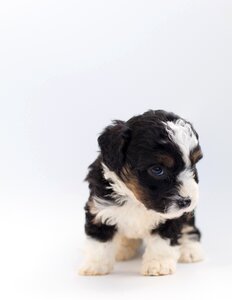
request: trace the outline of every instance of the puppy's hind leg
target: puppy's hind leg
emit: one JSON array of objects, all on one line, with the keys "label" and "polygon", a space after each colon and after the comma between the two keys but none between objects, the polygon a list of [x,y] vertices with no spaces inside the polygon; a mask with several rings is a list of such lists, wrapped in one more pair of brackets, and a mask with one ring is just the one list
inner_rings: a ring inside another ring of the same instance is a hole
[{"label": "puppy's hind leg", "polygon": [[137,255],[138,251],[139,248],[141,244],[141,240],[139,239],[131,239],[121,235],[118,235],[116,239],[116,260],[118,261],[122,261],[129,260],[133,258]]}]

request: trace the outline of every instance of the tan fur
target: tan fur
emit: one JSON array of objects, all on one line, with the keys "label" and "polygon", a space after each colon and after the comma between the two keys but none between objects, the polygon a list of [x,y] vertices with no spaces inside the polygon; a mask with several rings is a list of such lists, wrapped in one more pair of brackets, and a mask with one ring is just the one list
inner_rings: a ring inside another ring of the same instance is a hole
[{"label": "tan fur", "polygon": [[203,156],[202,152],[200,148],[197,148],[197,149],[191,152],[190,157],[191,162],[194,164],[199,161],[202,157]]},{"label": "tan fur", "polygon": [[117,239],[116,258],[117,261],[123,261],[131,259],[135,257],[138,252],[138,249],[141,244],[141,240],[139,239],[130,239],[124,236],[120,235],[118,235]]},{"label": "tan fur", "polygon": [[125,166],[122,172],[123,179],[126,186],[132,191],[135,196],[137,200],[144,204],[146,198],[146,202],[148,202],[148,197],[143,189],[139,183],[137,178],[132,172],[129,167]]},{"label": "tan fur", "polygon": [[157,158],[159,163],[164,165],[165,166],[170,168],[173,167],[175,160],[174,162],[174,158],[169,155],[161,154],[161,156],[160,154],[158,158]]},{"label": "tan fur", "polygon": [[108,274],[113,270],[109,270],[105,272],[100,272],[96,270],[95,271],[94,264],[92,268],[91,267],[87,268],[83,268],[79,270],[79,275],[86,276],[99,276]]}]

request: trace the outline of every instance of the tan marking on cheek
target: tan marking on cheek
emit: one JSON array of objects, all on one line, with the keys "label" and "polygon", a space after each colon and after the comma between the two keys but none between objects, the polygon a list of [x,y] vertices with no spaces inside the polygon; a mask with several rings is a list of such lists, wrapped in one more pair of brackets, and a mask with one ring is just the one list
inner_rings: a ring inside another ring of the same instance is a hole
[{"label": "tan marking on cheek", "polygon": [[129,189],[133,192],[137,200],[141,201],[142,203],[142,199],[141,190],[140,190],[138,185],[136,181],[132,180],[129,181],[125,183]]},{"label": "tan marking on cheek", "polygon": [[139,183],[138,180],[134,174],[133,175],[130,169],[126,167],[126,168],[123,169],[123,180],[126,185],[133,193],[138,201],[144,204],[145,204],[145,199],[147,199],[148,198],[145,193],[145,192]]}]

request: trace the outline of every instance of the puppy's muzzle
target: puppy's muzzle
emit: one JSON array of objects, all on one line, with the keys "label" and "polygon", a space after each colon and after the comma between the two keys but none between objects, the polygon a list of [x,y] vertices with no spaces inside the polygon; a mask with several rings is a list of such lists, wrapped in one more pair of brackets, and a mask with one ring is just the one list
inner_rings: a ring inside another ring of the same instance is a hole
[{"label": "puppy's muzzle", "polygon": [[189,207],[191,203],[191,202],[190,198],[186,198],[180,197],[182,198],[179,198],[176,200],[177,204],[180,209]]}]

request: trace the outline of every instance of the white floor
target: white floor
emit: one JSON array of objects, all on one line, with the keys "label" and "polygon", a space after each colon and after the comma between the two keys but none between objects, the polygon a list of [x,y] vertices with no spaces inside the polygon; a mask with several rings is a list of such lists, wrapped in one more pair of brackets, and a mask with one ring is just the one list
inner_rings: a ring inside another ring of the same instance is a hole
[{"label": "white floor", "polygon": [[33,300],[60,299],[88,299],[92,298],[111,299],[127,299],[152,297],[156,298],[162,296],[162,299],[232,299],[231,287],[232,283],[232,247],[226,231],[213,233],[211,229],[218,228],[213,224],[202,222],[204,237],[204,246],[207,258],[204,262],[193,264],[179,264],[176,274],[170,276],[156,277],[143,277],[139,275],[140,259],[122,263],[117,263],[114,271],[111,275],[96,277],[80,277],[77,271],[82,259],[83,231],[84,218],[83,213],[84,200],[76,199],[76,195],[42,197],[41,195],[34,198],[28,197],[21,199],[5,198],[1,219],[1,252],[1,292],[1,299],[29,299]]}]

